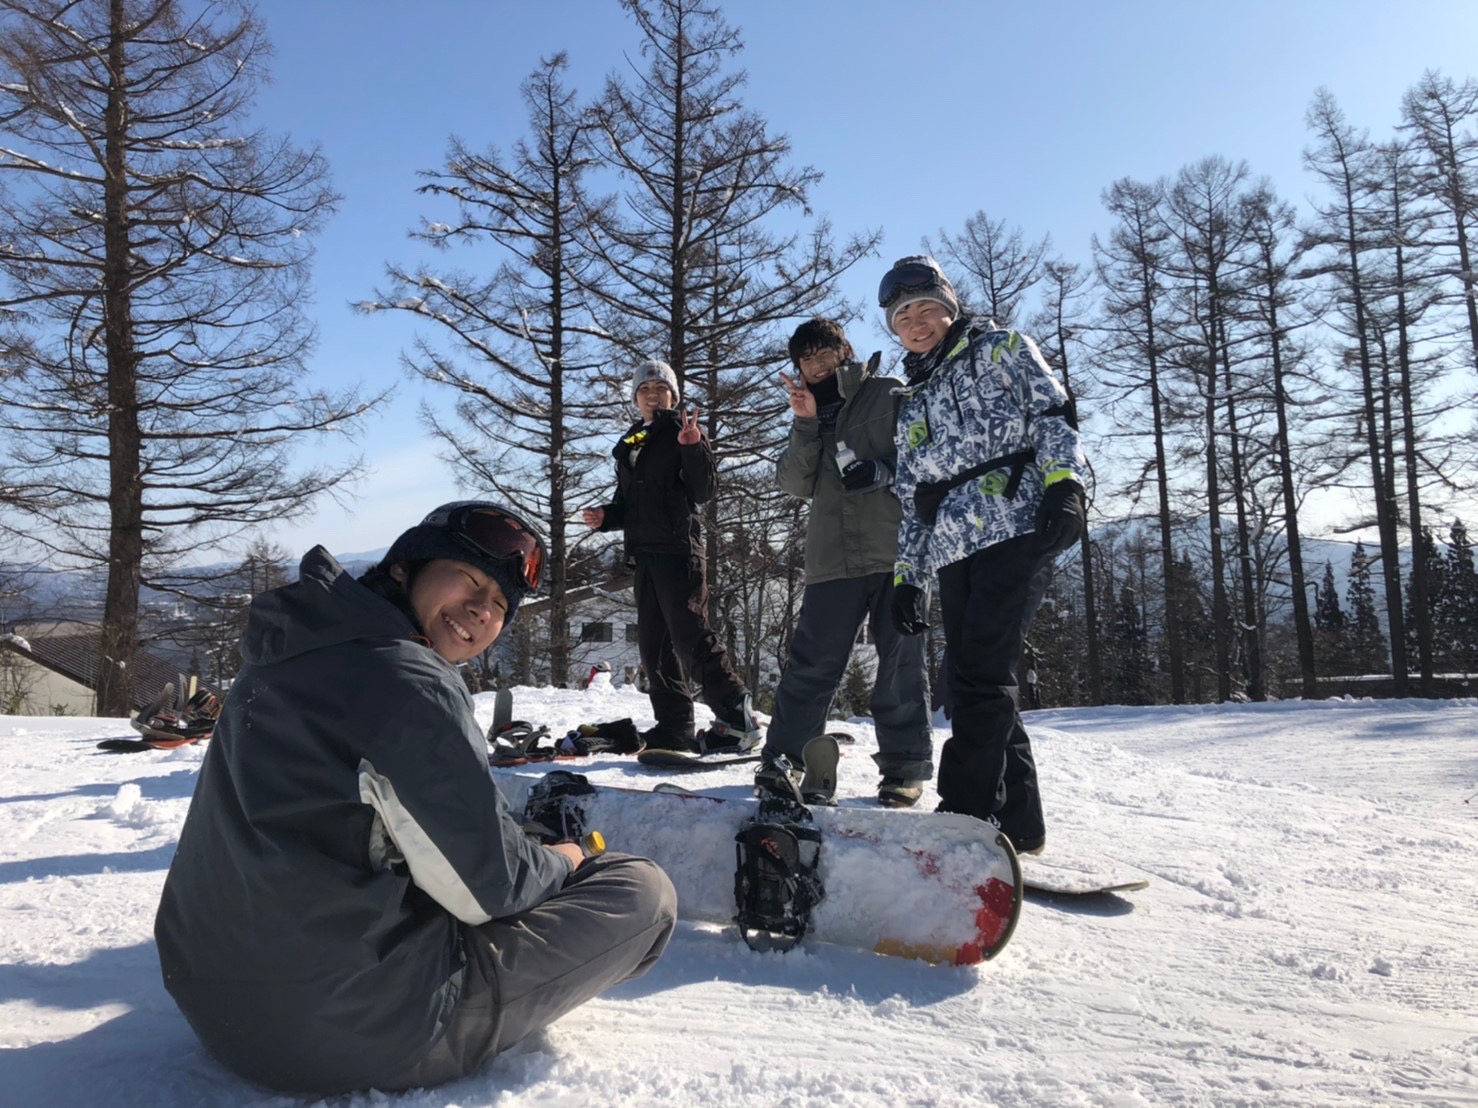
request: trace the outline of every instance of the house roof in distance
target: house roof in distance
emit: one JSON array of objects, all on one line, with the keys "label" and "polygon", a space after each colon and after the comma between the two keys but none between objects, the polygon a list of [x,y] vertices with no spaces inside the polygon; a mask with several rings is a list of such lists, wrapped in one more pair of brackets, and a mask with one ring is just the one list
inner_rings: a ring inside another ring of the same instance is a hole
[{"label": "house roof in distance", "polygon": [[[64,634],[40,635],[9,636],[0,644],[67,678],[95,691],[98,682],[101,636],[99,631],[73,631]],[[157,697],[167,682],[177,681],[179,673],[176,667],[141,648],[135,652],[130,676],[129,703],[131,708],[141,709]]]}]

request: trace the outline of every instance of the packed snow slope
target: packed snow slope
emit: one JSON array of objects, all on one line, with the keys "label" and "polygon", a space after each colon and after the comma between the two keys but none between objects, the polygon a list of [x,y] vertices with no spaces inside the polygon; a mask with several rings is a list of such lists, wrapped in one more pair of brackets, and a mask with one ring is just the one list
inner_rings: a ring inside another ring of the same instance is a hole
[{"label": "packed snow slope", "polygon": [[[373,1092],[335,1100],[336,1105],[1243,1105],[1478,1105],[1478,860],[1478,780],[1478,701],[1342,701],[1237,706],[1053,710],[1029,713],[1049,820],[1049,842],[1085,844],[1150,877],[1146,891],[1077,902],[1029,900],[1012,942],[995,961],[969,969],[934,966],[818,944],[786,955],[752,953],[730,929],[682,924],[662,963],[452,1086],[388,1097]],[[124,720],[0,716],[0,1103],[27,1106],[295,1105],[301,1102],[241,1082],[206,1056],[162,988],[151,930],[155,907],[204,747],[118,756],[95,750],[96,740],[133,734]],[[650,723],[645,697],[609,686],[586,692],[516,689],[515,716],[565,728],[627,716]],[[843,803],[868,804],[876,784],[871,726],[856,720],[840,766]],[[613,756],[583,766],[596,780],[646,787],[661,777]],[[746,793],[750,766],[682,780],[734,796]],[[490,722],[493,698],[483,696],[478,715]]]}]

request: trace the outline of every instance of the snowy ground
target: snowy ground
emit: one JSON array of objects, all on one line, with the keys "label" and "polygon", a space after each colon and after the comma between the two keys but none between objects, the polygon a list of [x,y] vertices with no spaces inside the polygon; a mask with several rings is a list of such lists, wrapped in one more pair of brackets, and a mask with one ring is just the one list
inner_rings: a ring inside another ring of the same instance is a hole
[{"label": "snowy ground", "polygon": [[[726,930],[684,925],[655,971],[590,1004],[465,1082],[421,1093],[345,1097],[335,1105],[1141,1105],[1478,1105],[1478,819],[1478,749],[1478,700],[1044,711],[1030,715],[1049,815],[1049,842],[1079,840],[1147,872],[1149,890],[1073,906],[1029,901],[1011,944],[992,964],[957,970],[822,946],[786,955],[752,953]],[[156,901],[203,749],[112,756],[93,749],[98,738],[132,735],[124,721],[0,716],[0,1103],[20,1105],[298,1105],[237,1080],[205,1056],[162,988],[150,931]],[[564,728],[626,716],[650,722],[645,698],[609,687],[588,693],[517,689],[515,715]],[[875,786],[871,728],[861,722],[841,764],[841,793],[865,799]],[[749,777],[742,766],[693,781],[738,796]],[[594,772],[612,783],[634,773],[625,760],[604,759]]]}]

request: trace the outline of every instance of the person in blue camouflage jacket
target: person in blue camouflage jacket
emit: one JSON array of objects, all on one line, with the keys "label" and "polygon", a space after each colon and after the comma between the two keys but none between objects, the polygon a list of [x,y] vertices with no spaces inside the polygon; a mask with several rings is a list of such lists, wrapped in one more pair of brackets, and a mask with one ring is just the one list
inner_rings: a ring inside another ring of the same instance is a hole
[{"label": "person in blue camouflage jacket", "polygon": [[1045,845],[1045,826],[1032,751],[1017,707],[1015,673],[1028,627],[1051,579],[1055,555],[1077,542],[1085,525],[1086,501],[1081,475],[1086,467],[1071,399],[1030,338],[964,312],[951,284],[932,256],[916,255],[898,260],[879,283],[879,304],[907,353],[903,364],[908,376],[898,414],[896,487],[903,509],[895,574],[894,621],[901,631],[920,634],[928,625],[928,582],[937,573],[949,665],[952,735],[942,748],[938,773],[939,810],[973,815],[997,823],[1019,852],[1038,853]]}]

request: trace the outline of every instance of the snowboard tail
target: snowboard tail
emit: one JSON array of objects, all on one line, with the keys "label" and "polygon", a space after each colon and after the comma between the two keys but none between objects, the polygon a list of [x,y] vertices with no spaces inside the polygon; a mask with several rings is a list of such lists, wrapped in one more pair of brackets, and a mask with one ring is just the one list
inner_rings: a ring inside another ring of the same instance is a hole
[{"label": "snowboard tail", "polygon": [[1021,865],[1025,890],[1051,897],[1087,897],[1142,890],[1150,884],[1146,877],[1111,858],[1086,850],[1072,847],[1060,848],[1055,845],[1041,856],[1022,856]]}]

